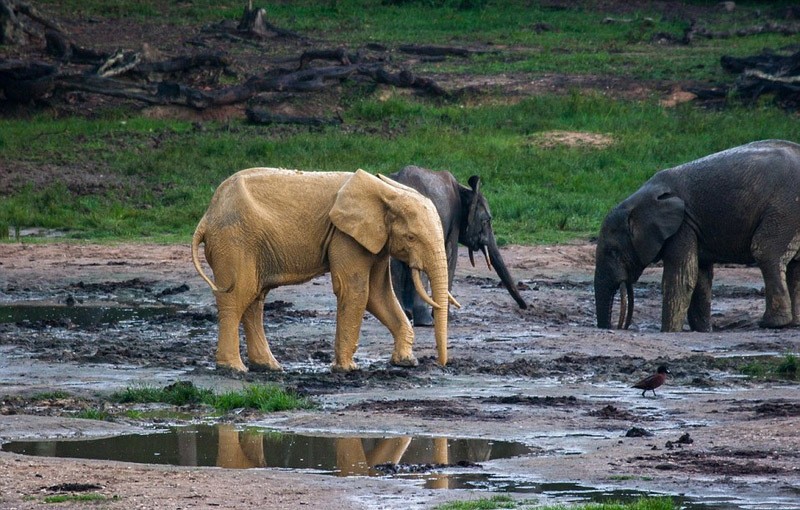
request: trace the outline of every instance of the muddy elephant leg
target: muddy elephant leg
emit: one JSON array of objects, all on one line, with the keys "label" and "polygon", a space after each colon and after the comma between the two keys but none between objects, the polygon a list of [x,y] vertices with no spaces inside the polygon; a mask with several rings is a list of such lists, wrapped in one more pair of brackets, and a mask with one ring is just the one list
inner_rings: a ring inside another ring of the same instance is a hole
[{"label": "muddy elephant leg", "polygon": [[264,328],[263,313],[264,304],[266,297],[268,291],[263,291],[250,305],[246,310],[243,317],[243,323],[247,347],[247,356],[252,370],[265,370],[278,371],[283,370],[281,366],[272,354],[265,336]]},{"label": "muddy elephant leg", "polygon": [[778,328],[786,326],[792,322],[792,312],[791,301],[787,284],[786,285],[787,271],[786,267],[775,261],[770,262],[766,261],[759,264],[765,284],[765,289],[766,305],[764,314],[762,318],[759,322],[759,326],[765,328]]},{"label": "muddy elephant leg", "polygon": [[394,349],[391,358],[391,364],[401,366],[417,366],[418,362],[414,356],[412,349],[414,338],[413,329],[394,296],[391,292],[389,284],[391,277],[389,269],[388,260],[376,263],[370,272],[369,295],[366,307],[377,319],[388,328],[394,339]]},{"label": "muddy elephant leg", "polygon": [[682,330],[697,282],[699,269],[698,265],[697,246],[696,234],[684,223],[673,237],[665,243],[662,254],[664,265],[662,280],[662,292],[663,296],[662,313],[662,332],[678,332]]},{"label": "muddy elephant leg", "polygon": [[217,295],[218,316],[219,324],[218,342],[216,354],[216,362],[218,367],[223,367],[246,373],[247,369],[242,361],[240,354],[240,348],[239,325],[245,310],[245,306],[239,303],[232,294]]},{"label": "muddy elephant leg", "polygon": [[711,292],[713,277],[713,264],[708,263],[699,265],[697,282],[690,304],[688,314],[688,320],[690,327],[693,331],[708,332],[712,331],[711,316]]},{"label": "muddy elephant leg", "polygon": [[777,328],[789,325],[792,321],[792,305],[787,284],[787,266],[797,254],[799,240],[794,239],[791,233],[786,234],[782,232],[779,222],[770,220],[769,216],[762,221],[762,226],[754,234],[751,246],[754,258],[763,276],[765,288],[766,305],[764,314],[758,326],[769,328]]},{"label": "muddy elephant leg", "polygon": [[787,267],[787,282],[792,308],[792,317],[793,317],[791,325],[796,326],[800,325],[800,261],[796,260],[792,260]]},{"label": "muddy elephant leg", "polygon": [[329,247],[329,257],[333,290],[337,298],[337,309],[336,330],[334,342],[334,361],[332,371],[350,371],[358,368],[352,359],[357,349],[362,322],[368,299],[370,273],[375,257],[349,236],[334,236]]}]

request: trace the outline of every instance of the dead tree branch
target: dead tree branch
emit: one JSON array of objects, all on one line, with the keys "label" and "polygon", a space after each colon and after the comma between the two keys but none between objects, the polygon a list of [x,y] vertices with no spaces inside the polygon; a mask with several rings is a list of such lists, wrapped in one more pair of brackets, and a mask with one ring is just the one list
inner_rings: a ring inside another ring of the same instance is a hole
[{"label": "dead tree branch", "polygon": [[63,32],[63,30],[56,22],[49,20],[38,12],[38,10],[28,3],[22,0],[0,0],[0,44],[20,45],[28,43],[28,35],[33,35],[36,33],[26,22],[26,17],[32,21],[41,24],[44,28],[56,31]]},{"label": "dead tree branch", "polygon": [[448,46],[422,45],[401,45],[398,50],[405,53],[429,56],[448,56],[469,57],[475,53],[480,53],[476,51],[464,48]]}]

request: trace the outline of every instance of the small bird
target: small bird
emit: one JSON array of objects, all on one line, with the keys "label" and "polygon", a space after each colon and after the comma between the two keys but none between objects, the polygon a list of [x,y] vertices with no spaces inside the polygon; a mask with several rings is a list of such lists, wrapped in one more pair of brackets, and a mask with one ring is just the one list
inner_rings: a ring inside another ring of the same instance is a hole
[{"label": "small bird", "polygon": [[655,389],[663,385],[666,380],[667,374],[671,374],[666,365],[660,365],[657,369],[657,373],[641,380],[632,386],[632,388],[643,389],[642,396],[644,397],[647,391],[652,391],[654,396],[656,396]]}]

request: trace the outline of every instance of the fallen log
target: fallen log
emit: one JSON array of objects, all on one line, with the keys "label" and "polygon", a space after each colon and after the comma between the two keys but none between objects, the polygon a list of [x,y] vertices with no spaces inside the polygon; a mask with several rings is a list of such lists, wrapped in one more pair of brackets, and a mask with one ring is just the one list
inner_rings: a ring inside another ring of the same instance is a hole
[{"label": "fallen log", "polygon": [[54,56],[64,63],[100,65],[110,57],[110,53],[96,51],[78,46],[66,36],[63,32],[55,30],[48,30],[45,32],[46,50],[47,53]]},{"label": "fallen log", "polygon": [[36,33],[26,22],[26,17],[35,22],[40,24],[47,29],[63,32],[63,30],[58,23],[48,19],[39,13],[39,11],[30,4],[22,0],[0,0],[0,44],[18,45],[27,44],[29,35],[35,35]]},{"label": "fallen log", "polygon": [[486,51],[469,49],[460,47],[432,45],[414,45],[409,44],[399,46],[398,50],[404,53],[429,56],[448,56],[469,57],[475,54],[480,54],[487,53]]},{"label": "fallen log", "polygon": [[162,61],[154,62],[140,62],[132,71],[136,74],[150,76],[156,74],[173,74],[181,72],[185,72],[197,68],[226,68],[229,64],[228,58],[224,54],[217,52],[208,52],[189,56],[181,56]]},{"label": "fallen log", "polygon": [[0,88],[9,102],[26,103],[42,99],[51,93],[55,85],[55,79],[59,71],[57,66],[39,62],[27,62],[16,60],[0,62]]},{"label": "fallen log", "polygon": [[322,49],[318,50],[310,50],[306,51],[301,55],[298,69],[300,70],[305,68],[311,62],[315,60],[332,60],[338,62],[342,65],[345,66],[361,62],[361,56],[360,52],[351,53],[345,48],[339,48],[335,49],[330,49],[326,50]]},{"label": "fallen log", "polygon": [[415,88],[438,96],[450,96],[447,92],[432,80],[423,77],[419,77],[408,71],[391,73],[379,65],[370,64],[355,65],[325,67],[289,72],[279,70],[266,75],[251,77],[242,84],[211,91],[195,89],[179,83],[168,81],[141,84],[90,75],[57,76],[53,85],[58,89],[67,91],[75,90],[145,102],[149,104],[174,105],[188,106],[200,110],[212,107],[229,105],[244,102],[261,92],[307,92],[321,90],[354,76],[366,76],[376,82],[406,88]]}]

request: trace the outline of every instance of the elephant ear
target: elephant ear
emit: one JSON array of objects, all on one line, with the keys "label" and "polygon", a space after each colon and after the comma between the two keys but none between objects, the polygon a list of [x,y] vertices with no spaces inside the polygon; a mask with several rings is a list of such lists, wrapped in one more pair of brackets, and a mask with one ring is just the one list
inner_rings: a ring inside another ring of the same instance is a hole
[{"label": "elephant ear", "polygon": [[634,205],[630,211],[629,218],[629,228],[634,249],[642,265],[646,266],[655,260],[665,241],[677,232],[684,220],[685,202],[665,187],[659,186],[647,192],[647,196]]},{"label": "elephant ear", "polygon": [[329,216],[335,227],[353,238],[373,254],[379,253],[385,245],[388,239],[389,230],[386,221],[386,208],[384,200],[386,193],[392,191],[391,186],[359,168],[344,184],[339,190]]}]

